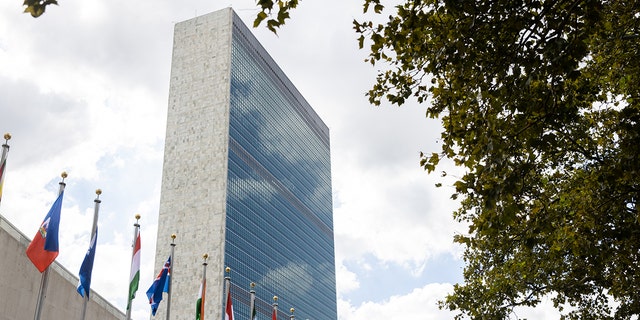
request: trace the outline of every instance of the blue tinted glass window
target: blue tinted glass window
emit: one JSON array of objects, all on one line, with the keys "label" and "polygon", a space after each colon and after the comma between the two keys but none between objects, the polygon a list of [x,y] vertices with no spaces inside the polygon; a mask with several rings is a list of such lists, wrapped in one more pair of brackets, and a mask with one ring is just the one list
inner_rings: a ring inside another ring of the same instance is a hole
[{"label": "blue tinted glass window", "polygon": [[227,216],[225,251],[225,264],[232,269],[234,309],[238,318],[249,318],[249,283],[256,282],[257,308],[259,313],[271,315],[272,296],[277,295],[281,318],[286,316],[290,307],[296,307],[296,317],[304,319],[337,319],[331,187],[330,154],[328,129],[280,70],[266,54],[244,26],[235,26],[232,44]]}]

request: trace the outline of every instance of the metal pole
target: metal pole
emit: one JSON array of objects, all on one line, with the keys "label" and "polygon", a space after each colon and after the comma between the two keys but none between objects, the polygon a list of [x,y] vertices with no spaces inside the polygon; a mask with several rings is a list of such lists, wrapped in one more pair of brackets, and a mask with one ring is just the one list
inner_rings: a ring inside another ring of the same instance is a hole
[{"label": "metal pole", "polygon": [[227,274],[224,279],[225,281],[225,297],[224,312],[226,315],[227,309],[227,307],[229,303],[230,293],[230,285],[231,287],[230,280],[230,267],[227,266],[225,269],[226,274]]},{"label": "metal pole", "polygon": [[277,302],[278,298],[279,297],[275,296],[273,298],[274,303],[273,304],[273,311],[272,320],[277,320],[278,304]]},{"label": "metal pole", "polygon": [[2,146],[2,154],[0,158],[0,203],[1,201],[1,195],[2,197],[1,191],[4,178],[4,172],[6,168],[6,161],[8,152],[10,147],[8,144],[8,140],[12,139],[9,133],[5,133],[4,137],[5,141],[5,142]]},{"label": "metal pole", "polygon": [[204,313],[205,308],[206,278],[206,271],[208,255],[206,252],[204,255],[203,253],[203,274],[202,279],[201,306],[201,315],[200,320],[204,320],[205,318],[205,311]]},{"label": "metal pole", "polygon": [[[97,197],[94,201],[94,211],[93,222],[91,232],[91,240],[95,236],[97,228],[98,214],[101,201],[101,200],[98,199],[102,192],[101,189],[97,189],[96,192]],[[82,315],[81,319],[84,320],[86,315],[86,310],[89,299],[89,294],[90,288],[85,288],[88,289],[88,290],[83,298],[83,306]],[[95,245],[94,246],[98,244],[93,244]],[[97,242],[97,238],[96,241]]]},{"label": "metal pole", "polygon": [[[226,274],[227,274],[224,279],[225,279],[225,299],[228,300],[229,295],[230,291],[230,269],[231,268],[227,267],[225,269]],[[225,301],[225,306],[229,303],[227,302],[229,301]]]},{"label": "metal pole", "polygon": [[172,234],[171,236],[172,240],[171,247],[171,262],[169,268],[169,284],[168,288],[167,307],[166,320],[170,320],[171,296],[172,288],[172,280],[174,276],[173,273],[173,265],[175,264],[174,255],[174,250],[176,245],[175,242],[176,234]]},{"label": "metal pole", "polygon": [[[40,319],[46,293],[48,282],[49,272],[50,266],[45,269],[45,270],[42,274],[40,287],[39,288],[38,300],[36,305],[36,309],[34,317],[35,320],[39,320]],[[64,180],[67,176],[67,172],[62,172],[61,176],[63,180],[59,184],[59,195],[64,191],[66,184]]]},{"label": "metal pole", "polygon": [[250,307],[249,320],[254,320],[255,304],[255,289],[254,291],[255,284],[256,283],[252,282],[250,284]]},{"label": "metal pole", "polygon": [[[140,226],[138,222],[140,218],[140,214],[136,214],[135,217],[136,221],[134,224],[134,235],[132,245],[132,255],[131,264],[133,265],[134,256],[135,254],[136,244],[138,237]],[[127,297],[127,301],[126,320],[130,320],[131,318],[132,301],[131,292],[131,277],[135,275],[130,274],[129,282]]]}]

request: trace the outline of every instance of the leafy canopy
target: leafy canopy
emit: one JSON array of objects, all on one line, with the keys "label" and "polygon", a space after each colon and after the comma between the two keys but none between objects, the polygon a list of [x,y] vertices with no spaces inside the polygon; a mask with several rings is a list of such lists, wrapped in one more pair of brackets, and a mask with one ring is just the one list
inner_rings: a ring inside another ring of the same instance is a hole
[{"label": "leafy canopy", "polygon": [[[451,159],[467,173],[455,183],[454,198],[461,198],[461,205],[453,217],[470,225],[468,234],[456,236],[455,240],[465,246],[464,283],[456,285],[441,307],[459,311],[458,318],[501,319],[509,317],[516,306],[534,306],[547,295],[567,319],[624,319],[640,314],[640,216],[637,208],[640,186],[640,3],[636,0],[599,1],[595,0],[508,1],[406,0],[382,23],[353,21],[362,48],[369,44],[370,53],[367,61],[374,65],[384,65],[368,95],[369,101],[378,106],[383,99],[400,106],[410,98],[427,104],[427,116],[442,119],[442,151],[422,156],[420,164],[431,173],[443,157]],[[380,20],[384,8],[380,0],[364,0],[364,11]]]},{"label": "leafy canopy", "polygon": [[25,10],[24,8],[24,13],[29,13],[33,16],[32,17],[36,18],[42,15],[45,11],[47,5],[53,4],[57,5],[58,4],[56,0],[24,0],[23,6],[26,6]]},{"label": "leafy canopy", "polygon": [[419,164],[429,172],[434,171],[441,158],[450,158],[467,173],[455,183],[453,198],[461,198],[461,205],[453,217],[470,225],[468,234],[456,236],[455,240],[466,246],[464,283],[457,285],[440,307],[458,311],[458,318],[503,319],[510,317],[515,306],[536,306],[543,297],[550,297],[565,319],[627,319],[640,313],[640,217],[637,207],[640,187],[640,0],[580,0],[514,1],[404,0],[385,21],[382,0],[364,0],[364,13],[373,16],[369,21],[353,21],[361,48],[370,50],[367,62],[383,67],[367,95],[371,104],[378,105],[384,100],[400,106],[410,98],[426,105],[428,117],[442,119],[442,151],[423,155]]},{"label": "leafy canopy", "polygon": [[[289,11],[296,8],[298,4],[299,0],[279,0],[275,1],[269,0],[257,0],[257,4],[261,10],[257,15],[253,26],[257,27],[264,21],[266,21],[266,26],[271,32],[277,33],[276,29],[285,24],[286,20],[290,18]],[[274,18],[272,11],[275,11],[276,3],[278,8]]]}]

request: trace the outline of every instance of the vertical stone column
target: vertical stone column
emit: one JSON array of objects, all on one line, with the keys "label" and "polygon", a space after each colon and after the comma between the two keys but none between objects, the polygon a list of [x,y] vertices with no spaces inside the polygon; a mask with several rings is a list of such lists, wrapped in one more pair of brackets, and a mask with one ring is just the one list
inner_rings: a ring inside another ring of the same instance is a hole
[{"label": "vertical stone column", "polygon": [[[222,309],[214,307],[222,298],[224,251],[225,211],[227,178],[229,120],[231,43],[233,26],[231,7],[175,24],[168,108],[160,207],[154,272],[158,271],[170,253],[171,234],[177,234],[173,261],[171,315],[173,319],[192,319],[195,315],[196,294],[200,284],[201,258],[203,253],[209,253],[209,272],[208,282],[206,319],[221,319]],[[155,319],[166,319],[166,301],[162,301]]]}]

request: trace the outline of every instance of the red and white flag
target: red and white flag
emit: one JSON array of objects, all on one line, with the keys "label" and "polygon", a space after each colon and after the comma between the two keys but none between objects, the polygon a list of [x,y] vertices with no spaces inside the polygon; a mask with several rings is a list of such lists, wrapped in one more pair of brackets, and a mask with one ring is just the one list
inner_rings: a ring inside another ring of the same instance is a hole
[{"label": "red and white flag", "polygon": [[230,289],[228,293],[227,300],[225,314],[225,320],[234,320],[234,316],[232,302],[231,294]]}]

